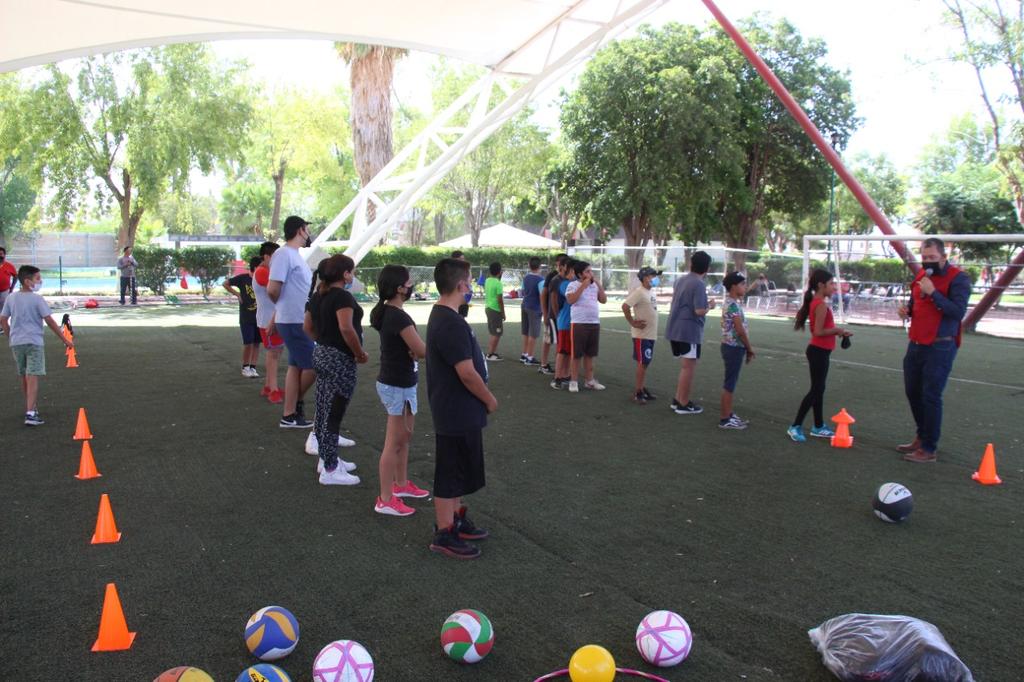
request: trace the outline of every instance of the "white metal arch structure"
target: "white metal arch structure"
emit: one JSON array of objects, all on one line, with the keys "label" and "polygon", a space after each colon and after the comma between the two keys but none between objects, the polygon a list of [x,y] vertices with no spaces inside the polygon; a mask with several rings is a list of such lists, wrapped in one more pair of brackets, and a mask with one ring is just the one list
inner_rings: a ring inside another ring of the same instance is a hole
[{"label": "white metal arch structure", "polygon": [[[358,262],[408,209],[461,160],[539,93],[587,59],[600,45],[669,0],[380,0],[369,4],[361,0],[291,0],[285,2],[241,0],[125,0],[0,0],[0,72],[101,52],[169,43],[240,38],[304,38],[379,44],[440,53],[488,67],[490,72],[440,114],[359,193],[318,237],[306,259],[318,260],[338,229],[351,217],[353,224],[347,252]],[[371,202],[376,206],[376,220],[366,225],[366,206]]]}]

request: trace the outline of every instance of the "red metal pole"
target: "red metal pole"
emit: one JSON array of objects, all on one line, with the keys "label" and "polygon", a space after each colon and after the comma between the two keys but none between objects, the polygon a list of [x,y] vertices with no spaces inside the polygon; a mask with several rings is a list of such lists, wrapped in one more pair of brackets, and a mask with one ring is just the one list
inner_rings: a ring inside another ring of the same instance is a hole
[{"label": "red metal pole", "polygon": [[974,331],[978,322],[1006,289],[1021,272],[1024,267],[1024,249],[1011,261],[1010,266],[1004,271],[992,286],[983,296],[979,302],[970,311],[965,318],[963,324],[964,328],[969,331]]},{"label": "red metal pole", "polygon": [[[734,26],[719,9],[712,0],[702,0],[722,27],[778,97],[789,112],[823,154],[842,181],[850,190],[866,212],[874,221],[882,232],[887,235],[897,234],[887,219],[857,180],[850,174],[833,148],[829,145],[813,123],[778,78]],[[891,244],[914,274],[919,270],[919,265],[913,259],[903,242],[895,241]]]}]

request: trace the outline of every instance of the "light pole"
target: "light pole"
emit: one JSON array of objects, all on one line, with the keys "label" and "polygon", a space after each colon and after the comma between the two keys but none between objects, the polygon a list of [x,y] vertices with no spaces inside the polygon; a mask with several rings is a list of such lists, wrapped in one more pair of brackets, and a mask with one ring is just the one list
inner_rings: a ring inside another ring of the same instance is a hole
[{"label": "light pole", "polygon": [[[830,204],[827,230],[826,234],[831,236],[832,232],[834,209],[835,182],[836,176],[835,169],[832,168],[831,173],[830,196]],[[838,145],[840,141],[840,135],[834,131],[831,135],[831,146],[838,154]],[[827,269],[832,272],[831,257],[831,241],[827,241],[827,252],[826,257]]]}]

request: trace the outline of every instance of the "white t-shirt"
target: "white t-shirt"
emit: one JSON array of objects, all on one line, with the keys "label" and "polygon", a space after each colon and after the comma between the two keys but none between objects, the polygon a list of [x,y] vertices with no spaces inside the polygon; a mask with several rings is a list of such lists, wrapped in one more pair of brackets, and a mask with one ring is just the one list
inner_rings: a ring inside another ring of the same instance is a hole
[{"label": "white t-shirt", "polygon": [[270,270],[270,280],[283,283],[280,294],[275,306],[276,312],[275,322],[279,324],[302,324],[304,317],[306,304],[308,300],[312,278],[312,271],[297,249],[286,245],[278,249],[272,258]]},{"label": "white t-shirt", "polygon": [[[598,286],[591,281],[578,299],[571,306],[570,310],[571,322],[578,324],[600,324],[598,293]],[[572,280],[565,291],[567,296],[571,293],[581,288],[582,284],[577,280]]]},{"label": "white t-shirt", "polygon": [[275,312],[275,306],[273,302],[270,298],[266,288],[256,282],[254,277],[253,284],[253,290],[257,303],[257,311],[256,318],[258,327],[264,329],[268,327],[269,323]]}]

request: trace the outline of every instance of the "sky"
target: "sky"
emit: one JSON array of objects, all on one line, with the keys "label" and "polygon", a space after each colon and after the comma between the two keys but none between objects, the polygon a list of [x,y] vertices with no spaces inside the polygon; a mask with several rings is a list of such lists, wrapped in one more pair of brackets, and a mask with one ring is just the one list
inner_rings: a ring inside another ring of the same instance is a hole
[{"label": "sky", "polygon": [[[952,118],[968,111],[984,114],[972,70],[947,58],[958,45],[957,34],[942,22],[941,0],[861,0],[855,3],[832,0],[775,0],[768,2],[749,0],[718,0],[718,6],[733,22],[769,7],[772,17],[785,17],[806,37],[823,38],[829,50],[828,61],[835,69],[848,70],[861,127],[852,137],[843,155],[859,153],[886,154],[899,169],[909,173],[930,139],[945,132]],[[252,65],[254,78],[273,84],[292,84],[330,92],[340,83],[347,83],[347,72],[329,42],[308,40],[245,40],[214,43],[215,52],[226,58],[245,59]],[[425,75],[435,56],[416,52],[400,62],[396,71],[395,94],[403,103],[429,109],[429,80]],[[702,25],[714,19],[699,0],[674,0],[647,17],[646,23],[660,25],[670,21]],[[536,121],[551,128],[557,125],[557,87],[538,101]]]}]

